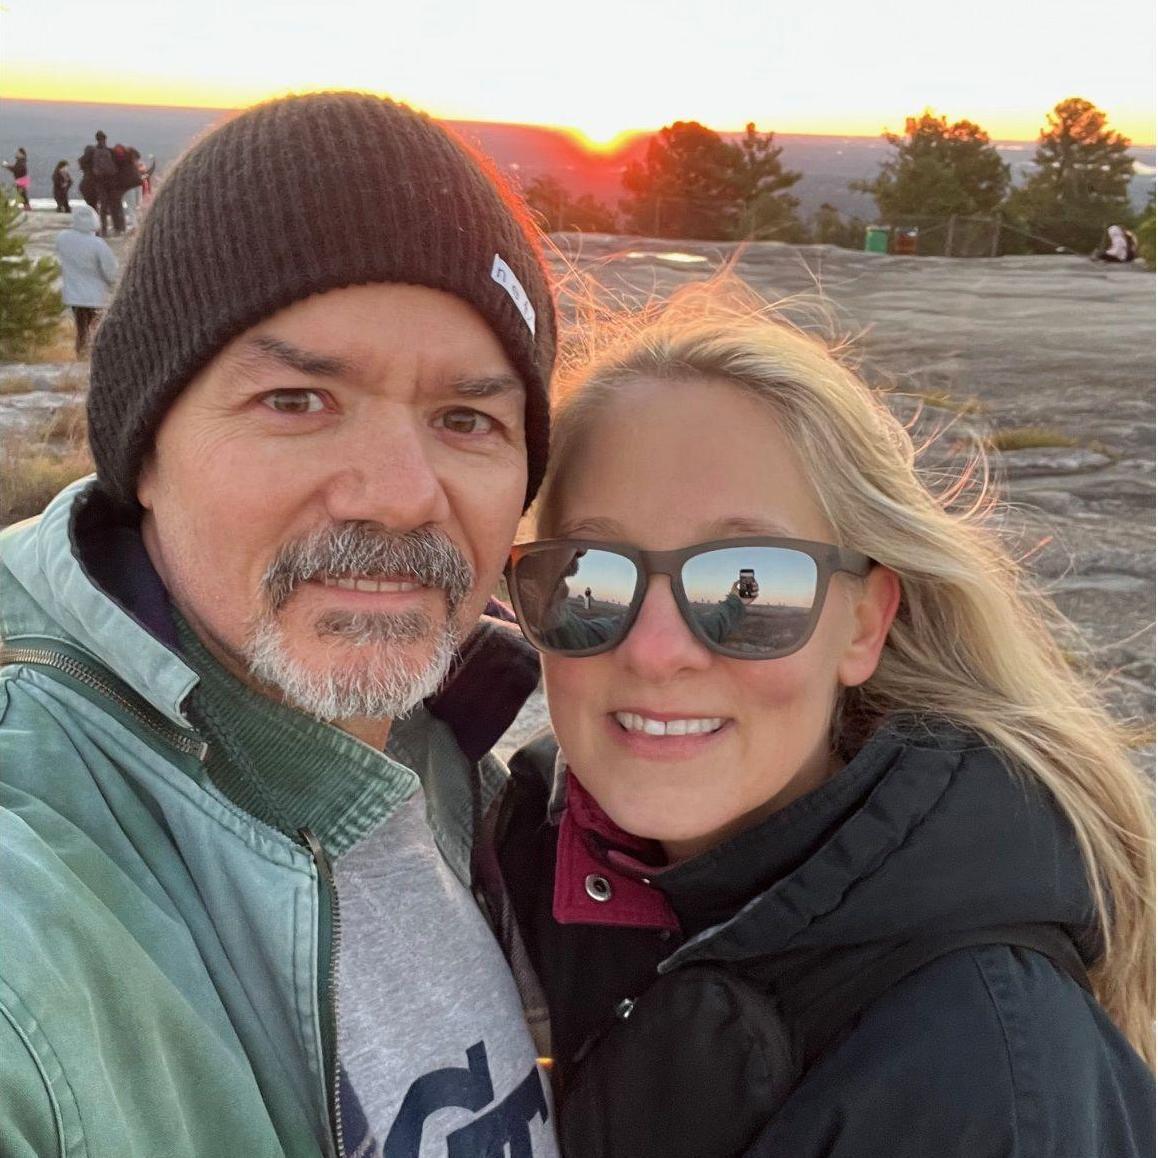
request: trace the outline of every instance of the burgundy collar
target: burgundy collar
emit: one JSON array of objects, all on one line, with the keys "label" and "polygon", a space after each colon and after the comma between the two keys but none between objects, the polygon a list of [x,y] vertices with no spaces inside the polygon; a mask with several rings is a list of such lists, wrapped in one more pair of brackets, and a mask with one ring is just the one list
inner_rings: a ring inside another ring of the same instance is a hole
[{"label": "burgundy collar", "polygon": [[553,915],[560,924],[612,925],[680,931],[679,922],[665,895],[651,884],[652,877],[664,869],[663,855],[658,842],[632,835],[617,826],[571,773],[566,771],[566,801],[557,844]]}]

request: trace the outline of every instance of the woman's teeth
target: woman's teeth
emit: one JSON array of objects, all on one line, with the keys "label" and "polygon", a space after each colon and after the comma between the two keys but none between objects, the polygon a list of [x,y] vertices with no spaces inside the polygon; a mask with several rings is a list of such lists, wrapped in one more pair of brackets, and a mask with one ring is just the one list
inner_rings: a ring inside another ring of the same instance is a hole
[{"label": "woman's teeth", "polygon": [[632,713],[616,712],[613,717],[627,732],[640,732],[655,736],[666,736],[708,734],[719,730],[723,725],[725,719],[719,717],[701,718],[688,718],[663,721]]},{"label": "woman's teeth", "polygon": [[422,589],[422,584],[410,581],[396,581],[353,576],[345,576],[323,575],[322,580],[324,586],[366,592],[377,592],[396,593],[416,591]]}]

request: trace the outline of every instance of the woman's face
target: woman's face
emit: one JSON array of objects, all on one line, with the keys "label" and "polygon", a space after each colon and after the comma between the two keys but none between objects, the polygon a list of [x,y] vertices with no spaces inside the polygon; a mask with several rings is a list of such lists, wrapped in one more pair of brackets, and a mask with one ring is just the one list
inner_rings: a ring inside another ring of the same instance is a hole
[{"label": "woman's face", "polygon": [[[898,585],[895,574],[877,566],[866,580],[835,574],[815,632],[802,650],[769,662],[733,659],[713,653],[693,636],[679,614],[666,576],[652,577],[632,631],[615,650],[583,659],[544,655],[545,681],[553,725],[571,769],[614,821],[630,832],[662,841],[671,860],[692,856],[753,823],[819,784],[835,769],[828,742],[829,721],[839,687],[860,684],[872,674],[896,606]],[[629,384],[593,419],[565,465],[550,536],[623,541],[644,549],[667,550],[721,538],[768,535],[832,542],[836,539],[810,490],[798,457],[766,405],[741,388],[723,381],[670,382],[642,379]],[[712,733],[655,736],[623,726],[625,715],[655,720],[720,720]]]}]

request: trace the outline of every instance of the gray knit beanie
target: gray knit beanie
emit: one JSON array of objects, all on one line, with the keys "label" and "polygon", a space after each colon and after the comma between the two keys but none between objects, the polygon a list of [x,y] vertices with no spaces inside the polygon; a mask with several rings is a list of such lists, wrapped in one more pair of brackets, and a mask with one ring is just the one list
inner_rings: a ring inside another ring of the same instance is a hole
[{"label": "gray knit beanie", "polygon": [[298,300],[339,287],[372,283],[405,283],[447,291],[471,304],[492,328],[527,388],[528,505],[544,474],[548,444],[548,382],[555,354],[555,314],[535,229],[525,209],[488,162],[429,118],[397,103],[367,94],[340,92],[284,98],[253,107],[211,132],[188,151],[167,175],[147,213],[116,292],[93,344],[88,402],[88,435],[101,487],[120,502],[136,506],[136,478],[164,414],[185,385],[236,335]]}]

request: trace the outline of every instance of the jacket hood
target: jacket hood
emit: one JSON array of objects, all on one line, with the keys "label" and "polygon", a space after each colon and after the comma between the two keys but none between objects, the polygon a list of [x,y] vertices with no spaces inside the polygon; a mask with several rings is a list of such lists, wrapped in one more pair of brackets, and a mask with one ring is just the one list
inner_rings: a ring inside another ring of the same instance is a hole
[{"label": "jacket hood", "polygon": [[99,229],[99,216],[87,203],[74,208],[71,214],[71,228],[78,232],[86,234],[95,234]]},{"label": "jacket hood", "polygon": [[912,721],[896,721],[883,727],[838,775],[750,831],[655,878],[693,935],[661,968],[706,959],[738,961],[796,950],[829,949],[1010,924],[1045,923],[1064,926],[1088,961],[1096,955],[1098,946],[1092,898],[1072,831],[1049,794],[1039,785],[1009,771],[995,752],[979,739],[945,724],[931,728]]}]

